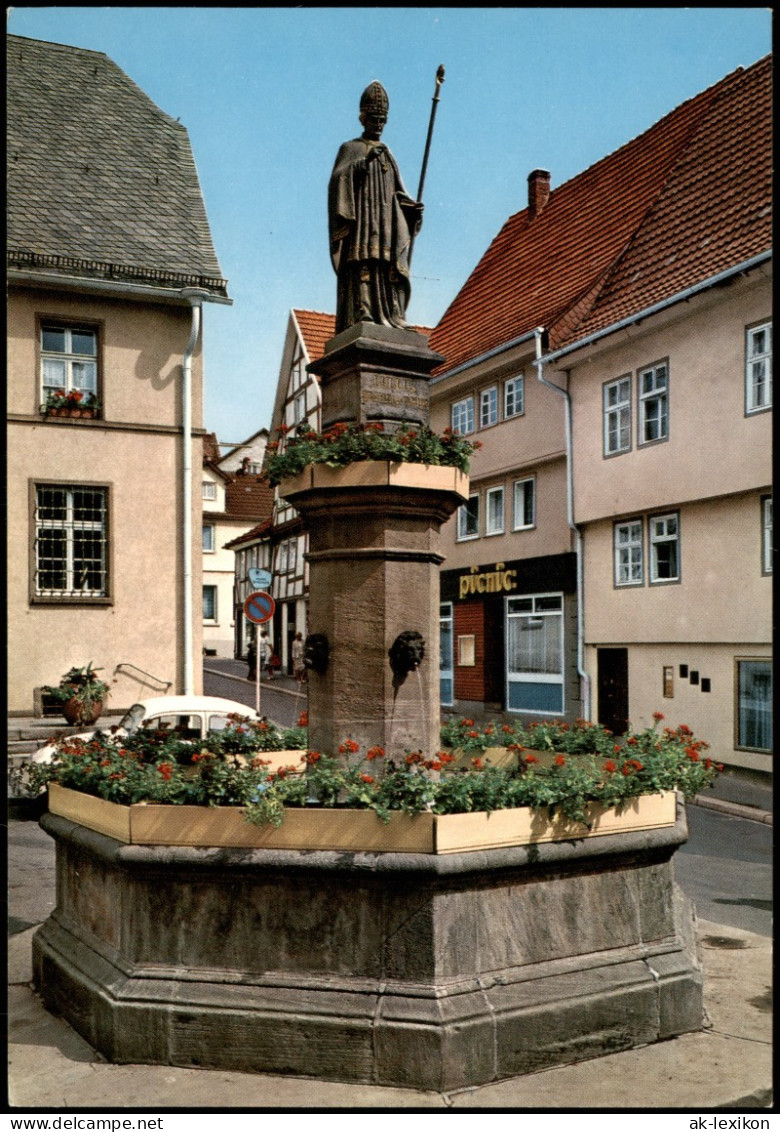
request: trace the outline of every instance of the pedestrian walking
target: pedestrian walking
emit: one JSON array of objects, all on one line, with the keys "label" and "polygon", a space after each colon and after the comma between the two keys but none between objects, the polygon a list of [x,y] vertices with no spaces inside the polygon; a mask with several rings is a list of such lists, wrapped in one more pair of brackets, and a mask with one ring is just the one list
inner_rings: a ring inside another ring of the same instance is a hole
[{"label": "pedestrian walking", "polygon": [[293,672],[300,692],[301,686],[306,680],[307,673],[304,661],[304,644],[302,632],[297,632],[292,644],[292,650]]},{"label": "pedestrian walking", "polygon": [[269,681],[273,679],[273,669],[272,665],[273,651],[269,640],[267,630],[262,630],[260,638],[260,654],[261,674],[265,673],[266,679]]}]

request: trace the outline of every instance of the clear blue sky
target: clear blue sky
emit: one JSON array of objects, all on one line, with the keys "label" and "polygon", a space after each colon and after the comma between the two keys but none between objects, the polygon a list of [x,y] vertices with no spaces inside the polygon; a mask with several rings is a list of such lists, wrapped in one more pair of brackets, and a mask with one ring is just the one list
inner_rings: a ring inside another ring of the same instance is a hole
[{"label": "clear blue sky", "polygon": [[339,143],[359,134],[358,97],[371,79],[379,79],[388,91],[391,106],[384,138],[397,157],[408,191],[416,193],[438,64],[446,67],[424,193],[425,221],[415,249],[410,317],[416,324],[435,326],[505,220],[526,206],[528,173],[537,167],[551,170],[553,189],[648,128],[666,113],[739,66],[748,66],[772,50],[770,8],[253,8],[14,7],[7,20],[10,33],[102,51],[114,60],[161,108],[188,127],[215,245],[234,306],[205,306],[205,426],[223,442],[237,442],[269,424],[289,309],[335,310],[335,282],[327,246],[326,188]]}]

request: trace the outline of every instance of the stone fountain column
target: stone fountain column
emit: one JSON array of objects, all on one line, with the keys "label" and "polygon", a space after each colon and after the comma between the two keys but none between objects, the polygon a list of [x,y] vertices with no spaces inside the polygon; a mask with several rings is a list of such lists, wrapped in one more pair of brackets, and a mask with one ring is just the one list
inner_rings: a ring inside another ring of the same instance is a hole
[{"label": "stone fountain column", "polygon": [[[343,740],[355,740],[364,752],[377,744],[395,758],[412,749],[432,754],[439,748],[439,607],[440,527],[468,495],[468,480],[457,469],[369,460],[335,470],[319,464],[280,486],[281,493],[301,512],[309,532],[309,634],[321,647],[321,662],[309,674],[309,742],[312,749],[335,754]],[[381,423],[386,430],[429,425],[429,372],[444,360],[428,348],[427,339],[417,332],[361,323],[329,341],[325,355],[308,367],[321,376],[323,429],[338,422]]]}]

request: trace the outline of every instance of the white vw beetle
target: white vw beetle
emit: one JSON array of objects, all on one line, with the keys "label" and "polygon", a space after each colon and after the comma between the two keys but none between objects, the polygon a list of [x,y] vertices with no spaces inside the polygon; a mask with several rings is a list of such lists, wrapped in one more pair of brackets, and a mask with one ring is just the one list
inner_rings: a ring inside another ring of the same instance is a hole
[{"label": "white vw beetle", "polygon": [[[229,723],[229,716],[238,715],[253,720],[260,718],[253,708],[225,698],[191,695],[148,698],[132,705],[116,725],[112,724],[99,729],[119,735],[130,735],[142,730],[169,732],[178,738],[195,742],[210,733],[217,733],[225,730]],[[51,761],[55,750],[55,743],[49,743],[34,754],[32,760],[36,763],[47,763]],[[97,729],[72,736],[84,740],[90,740]]]}]

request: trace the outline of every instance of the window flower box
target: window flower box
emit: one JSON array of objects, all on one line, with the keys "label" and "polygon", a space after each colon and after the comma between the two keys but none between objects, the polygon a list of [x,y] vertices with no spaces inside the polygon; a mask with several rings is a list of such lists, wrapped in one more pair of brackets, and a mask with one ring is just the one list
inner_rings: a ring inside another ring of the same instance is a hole
[{"label": "window flower box", "polygon": [[287,809],[281,827],[258,827],[245,821],[243,808],[144,804],[121,805],[49,783],[49,812],[127,844],[184,846],[208,848],[241,848],[442,854],[574,840],[674,826],[676,819],[677,794],[673,791],[630,798],[621,808],[605,808],[594,802],[589,808],[590,827],[570,821],[560,814],[550,820],[546,810],[526,808],[446,815],[393,813],[386,824],[370,810],[331,808]]}]

